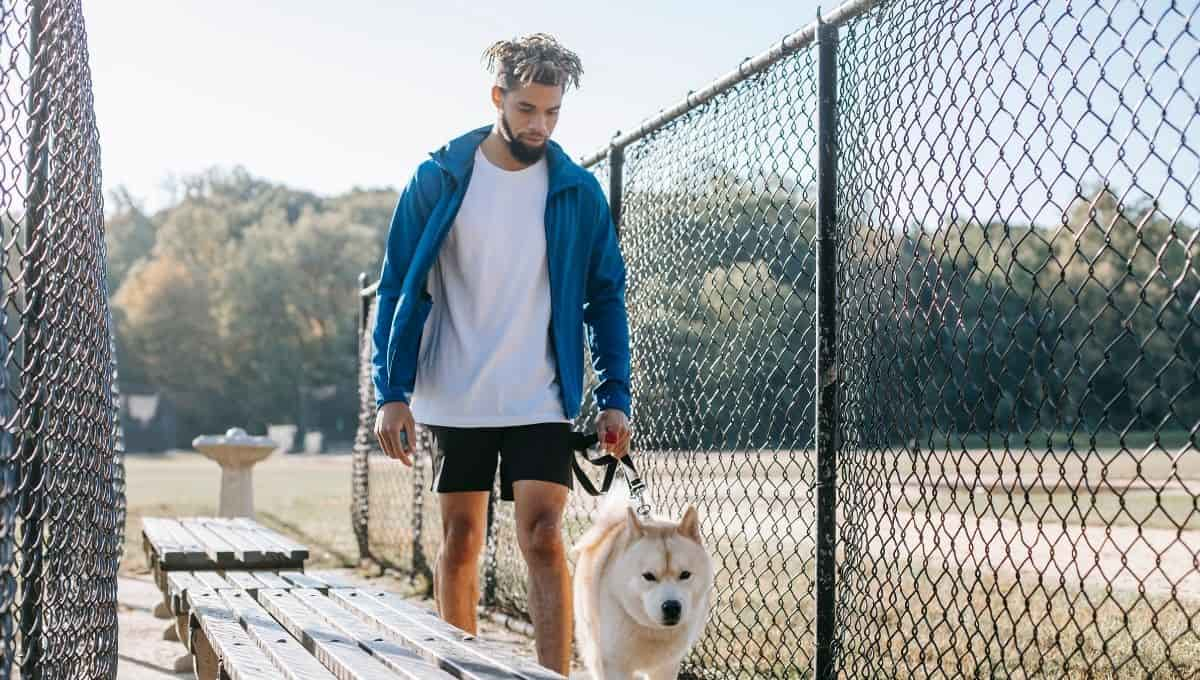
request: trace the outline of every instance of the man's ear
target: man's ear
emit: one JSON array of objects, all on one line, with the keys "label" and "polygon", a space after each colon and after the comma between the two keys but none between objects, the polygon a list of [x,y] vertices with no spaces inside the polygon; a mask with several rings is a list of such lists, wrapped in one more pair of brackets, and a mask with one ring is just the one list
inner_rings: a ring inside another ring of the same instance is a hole
[{"label": "man's ear", "polygon": [[491,99],[498,112],[502,109],[503,93],[504,95],[503,89],[497,85],[493,85],[491,92]]}]

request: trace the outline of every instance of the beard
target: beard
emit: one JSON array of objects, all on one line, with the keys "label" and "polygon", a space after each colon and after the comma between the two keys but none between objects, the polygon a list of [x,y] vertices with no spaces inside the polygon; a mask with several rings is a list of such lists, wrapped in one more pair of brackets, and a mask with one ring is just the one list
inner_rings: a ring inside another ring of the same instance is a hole
[{"label": "beard", "polygon": [[507,119],[506,115],[502,113],[501,120],[504,136],[510,152],[517,161],[529,165],[535,163],[545,155],[547,147],[548,140],[537,146],[533,146],[523,143],[513,133]]}]

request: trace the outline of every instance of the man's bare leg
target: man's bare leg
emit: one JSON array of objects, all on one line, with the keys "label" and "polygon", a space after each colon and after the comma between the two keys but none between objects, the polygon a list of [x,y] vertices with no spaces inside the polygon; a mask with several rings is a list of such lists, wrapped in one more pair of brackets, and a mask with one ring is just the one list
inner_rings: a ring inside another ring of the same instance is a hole
[{"label": "man's bare leg", "polygon": [[477,605],[479,600],[478,560],[485,542],[488,492],[463,492],[439,493],[443,531],[443,539],[434,573],[435,598],[439,615],[445,621],[471,634],[477,634]]},{"label": "man's bare leg", "polygon": [[573,613],[571,583],[562,535],[562,518],[569,490],[563,485],[537,480],[519,480],[513,484],[518,542],[528,569],[529,608],[534,627],[539,664],[564,675],[568,673],[571,654]]}]

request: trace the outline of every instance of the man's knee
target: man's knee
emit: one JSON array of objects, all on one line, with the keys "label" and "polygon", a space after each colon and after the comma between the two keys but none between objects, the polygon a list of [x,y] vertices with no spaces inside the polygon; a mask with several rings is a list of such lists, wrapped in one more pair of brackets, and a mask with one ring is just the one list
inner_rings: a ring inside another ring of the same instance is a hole
[{"label": "man's knee", "polygon": [[446,522],[443,531],[444,538],[442,547],[444,559],[451,565],[469,566],[473,568],[482,550],[485,537],[484,529],[473,522],[464,520]]},{"label": "man's knee", "polygon": [[553,563],[565,556],[562,534],[562,523],[561,516],[552,512],[538,513],[522,526],[519,527],[518,536],[520,548],[527,561],[538,563]]}]

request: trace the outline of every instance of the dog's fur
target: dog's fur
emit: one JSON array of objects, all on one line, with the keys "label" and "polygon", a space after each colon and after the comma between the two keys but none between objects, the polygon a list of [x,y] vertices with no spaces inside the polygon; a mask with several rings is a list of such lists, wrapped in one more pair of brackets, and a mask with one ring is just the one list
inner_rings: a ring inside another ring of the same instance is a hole
[{"label": "dog's fur", "polygon": [[[652,680],[676,679],[681,660],[698,638],[707,620],[714,573],[713,560],[701,543],[699,520],[695,507],[689,506],[679,522],[653,518],[642,521],[634,512],[626,491],[613,491],[604,500],[594,524],[571,549],[577,556],[574,578],[575,631],[580,653],[593,680],[627,680],[639,676]],[[671,603],[679,603],[678,623],[669,626]]]}]

